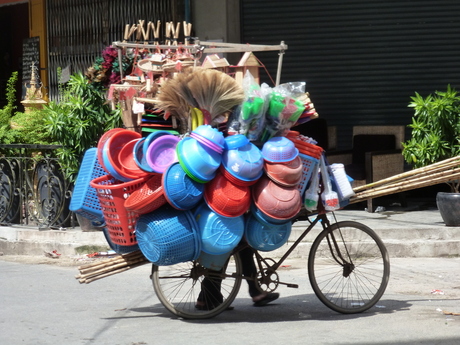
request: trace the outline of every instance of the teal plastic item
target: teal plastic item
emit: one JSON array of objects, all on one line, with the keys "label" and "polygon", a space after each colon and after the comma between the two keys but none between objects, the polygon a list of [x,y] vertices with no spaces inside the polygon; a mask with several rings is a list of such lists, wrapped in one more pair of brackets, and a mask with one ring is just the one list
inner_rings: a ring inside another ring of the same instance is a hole
[{"label": "teal plastic item", "polygon": [[260,220],[251,214],[249,214],[246,220],[245,227],[245,237],[249,245],[253,248],[260,251],[271,251],[279,248],[287,242],[291,233],[292,227],[292,223],[288,222],[281,224],[271,224]]},{"label": "teal plastic item", "polygon": [[225,217],[211,210],[207,204],[203,202],[197,209],[194,214],[201,236],[201,250],[206,253],[214,255],[219,255],[227,253],[236,247],[241,240],[244,234],[244,216],[232,217]]}]

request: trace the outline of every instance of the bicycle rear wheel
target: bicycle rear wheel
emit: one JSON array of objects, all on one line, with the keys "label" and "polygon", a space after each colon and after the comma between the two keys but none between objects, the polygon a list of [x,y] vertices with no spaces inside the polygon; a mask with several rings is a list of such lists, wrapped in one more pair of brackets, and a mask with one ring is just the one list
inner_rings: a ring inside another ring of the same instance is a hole
[{"label": "bicycle rear wheel", "polygon": [[[212,271],[200,265],[197,261],[180,263],[175,265],[167,266],[159,266],[153,265],[152,270],[152,281],[155,292],[160,301],[166,309],[175,315],[188,319],[202,319],[214,317],[227,309],[236,297],[240,288],[242,277],[242,268],[241,261],[238,254],[233,254],[228,260],[222,271]],[[200,294],[203,301],[207,307],[200,309],[196,308],[197,301]]]},{"label": "bicycle rear wheel", "polygon": [[335,311],[346,314],[359,313],[371,308],[382,296],[388,283],[389,278],[390,266],[388,253],[382,241],[374,231],[363,224],[351,221],[337,222],[321,232],[315,240],[310,251],[308,265],[310,283],[317,297],[328,307]]}]

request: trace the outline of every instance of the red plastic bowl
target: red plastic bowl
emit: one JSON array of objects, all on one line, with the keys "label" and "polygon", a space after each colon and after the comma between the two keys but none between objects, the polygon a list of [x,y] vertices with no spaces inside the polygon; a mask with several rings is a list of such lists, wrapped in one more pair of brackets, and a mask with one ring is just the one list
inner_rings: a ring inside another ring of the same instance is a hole
[{"label": "red plastic bowl", "polygon": [[210,208],[215,212],[226,217],[237,217],[242,215],[249,209],[251,201],[251,195],[250,188],[246,186],[238,186],[227,179],[218,171],[214,179],[205,185],[204,198]]},{"label": "red plastic bowl", "polygon": [[134,158],[134,148],[141,138],[137,138],[130,141],[123,146],[119,153],[118,157],[121,167],[126,175],[133,178],[137,178],[144,177],[150,175],[149,173],[139,168]]},{"label": "red plastic bowl", "polygon": [[298,156],[294,160],[284,163],[273,163],[265,161],[264,164],[264,169],[268,177],[277,183],[283,186],[297,186],[301,180],[303,171],[302,159]]},{"label": "red plastic bowl", "polygon": [[294,217],[300,210],[302,205],[300,193],[296,187],[287,187],[279,185],[266,176],[262,176],[259,180],[252,188],[252,193],[253,201],[260,211],[273,218],[278,219],[289,219]]},{"label": "red plastic bowl", "polygon": [[98,160],[99,162],[106,172],[108,172],[103,162],[103,149],[106,142],[113,134],[124,129],[120,128],[114,128],[104,133],[101,137],[98,142],[97,149],[97,154]]}]

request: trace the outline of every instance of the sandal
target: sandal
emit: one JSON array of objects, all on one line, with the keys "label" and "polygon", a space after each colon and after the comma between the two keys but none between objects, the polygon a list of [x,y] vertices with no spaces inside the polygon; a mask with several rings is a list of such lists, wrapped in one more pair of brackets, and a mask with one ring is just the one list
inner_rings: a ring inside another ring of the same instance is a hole
[{"label": "sandal", "polygon": [[279,293],[268,293],[267,295],[260,300],[257,301],[253,303],[254,306],[259,307],[264,306],[273,301],[279,298]]}]

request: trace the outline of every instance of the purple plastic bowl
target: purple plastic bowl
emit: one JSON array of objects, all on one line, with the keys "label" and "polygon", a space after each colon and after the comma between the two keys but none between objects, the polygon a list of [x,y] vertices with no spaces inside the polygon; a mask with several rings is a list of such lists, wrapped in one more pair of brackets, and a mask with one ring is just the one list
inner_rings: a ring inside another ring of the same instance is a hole
[{"label": "purple plastic bowl", "polygon": [[176,147],[180,139],[176,136],[172,135],[164,135],[154,140],[149,146],[146,155],[146,159],[147,163],[155,173],[162,173],[172,164],[178,161],[176,151]]}]

